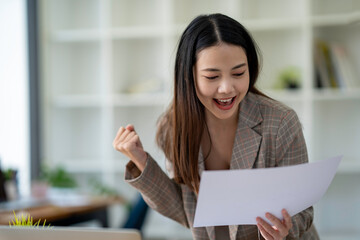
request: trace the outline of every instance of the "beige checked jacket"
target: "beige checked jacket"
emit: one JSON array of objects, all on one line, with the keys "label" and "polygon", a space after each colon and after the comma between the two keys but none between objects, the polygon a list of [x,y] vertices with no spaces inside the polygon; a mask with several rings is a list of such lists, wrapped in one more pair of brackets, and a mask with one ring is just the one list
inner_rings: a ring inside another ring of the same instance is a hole
[{"label": "beige checked jacket", "polygon": [[[264,168],[299,164],[309,162],[301,125],[297,116],[293,110],[274,100],[250,93],[249,92],[240,104],[239,119],[232,155],[230,169]],[[177,184],[171,179],[172,173],[171,165],[167,161],[169,176],[163,172],[154,159],[148,154],[147,164],[140,176],[139,171],[131,160],[127,165],[124,179],[140,192],[149,206],[165,216],[170,218],[191,229],[193,238],[197,240],[215,240],[215,232],[214,227],[207,227],[193,228],[193,223],[197,199],[196,194],[186,186]],[[313,208],[311,207],[292,217],[293,227],[286,239],[320,239],[313,224]],[[240,239],[248,240],[258,239],[258,230],[256,225],[230,225],[229,230],[231,240]],[[200,150],[199,163],[199,169],[200,173],[205,169]]]}]

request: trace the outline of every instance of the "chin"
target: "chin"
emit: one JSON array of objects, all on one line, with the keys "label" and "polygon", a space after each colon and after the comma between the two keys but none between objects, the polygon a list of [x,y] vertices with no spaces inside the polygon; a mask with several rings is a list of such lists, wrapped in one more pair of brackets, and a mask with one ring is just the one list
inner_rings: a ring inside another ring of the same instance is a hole
[{"label": "chin", "polygon": [[232,108],[232,110],[226,113],[220,113],[218,112],[214,114],[213,112],[213,114],[215,117],[221,120],[227,120],[232,118],[233,117],[235,116],[233,115],[237,115],[237,111],[234,111]]}]

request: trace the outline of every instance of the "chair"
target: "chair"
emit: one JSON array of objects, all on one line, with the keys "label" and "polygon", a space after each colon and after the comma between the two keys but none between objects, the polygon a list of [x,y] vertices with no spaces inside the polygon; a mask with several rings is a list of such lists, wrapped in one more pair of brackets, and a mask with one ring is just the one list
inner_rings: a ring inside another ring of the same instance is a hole
[{"label": "chair", "polygon": [[149,210],[148,206],[139,193],[138,195],[135,202],[131,208],[130,212],[129,213],[127,219],[122,227],[123,228],[137,229],[137,230],[141,231],[145,220]]}]

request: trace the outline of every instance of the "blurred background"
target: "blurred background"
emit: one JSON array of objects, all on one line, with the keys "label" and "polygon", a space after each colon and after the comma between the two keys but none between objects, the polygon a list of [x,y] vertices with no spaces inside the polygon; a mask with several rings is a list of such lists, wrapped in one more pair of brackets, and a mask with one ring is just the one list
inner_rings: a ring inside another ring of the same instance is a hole
[{"label": "blurred background", "polygon": [[[315,205],[315,223],[322,239],[360,239],[360,62],[360,1],[354,0],[118,0],[0,0],[0,104],[0,183],[0,213],[19,209],[30,208],[39,203],[39,199],[52,199],[51,204],[73,205],[83,201],[83,196],[100,196],[116,200],[107,205],[107,226],[117,228],[123,227],[138,199],[138,193],[124,182],[124,169],[128,160],[112,148],[112,142],[119,127],[130,123],[134,124],[146,150],[165,168],[165,159],[154,143],[156,120],[170,102],[172,91],[173,67],[178,39],[188,23],[197,15],[219,12],[231,16],[248,28],[261,49],[262,59],[262,69],[258,87],[270,96],[288,105],[296,110],[302,123],[311,162],[339,155],[345,156],[330,187],[322,200]],[[140,226],[145,239],[191,239],[190,231],[149,209]],[[97,220],[87,219],[81,226],[101,226]]]}]

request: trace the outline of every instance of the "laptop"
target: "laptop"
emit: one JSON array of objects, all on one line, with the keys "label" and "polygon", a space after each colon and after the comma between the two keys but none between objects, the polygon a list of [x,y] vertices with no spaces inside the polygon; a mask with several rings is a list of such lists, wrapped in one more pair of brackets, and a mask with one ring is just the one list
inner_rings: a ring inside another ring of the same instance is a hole
[{"label": "laptop", "polygon": [[88,228],[56,227],[44,228],[18,227],[0,226],[0,239],[3,240],[64,240],[127,240],[141,240],[141,236],[139,231],[130,229],[100,229]]}]

